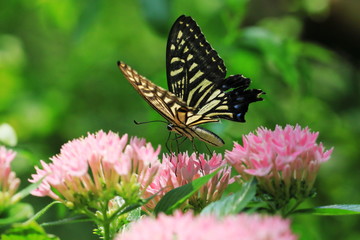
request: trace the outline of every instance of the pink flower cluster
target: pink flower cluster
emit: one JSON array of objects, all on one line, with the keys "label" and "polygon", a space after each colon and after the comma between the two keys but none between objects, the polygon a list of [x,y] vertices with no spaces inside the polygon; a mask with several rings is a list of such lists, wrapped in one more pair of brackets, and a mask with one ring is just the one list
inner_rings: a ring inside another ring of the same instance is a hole
[{"label": "pink flower cluster", "polygon": [[277,126],[274,131],[264,128],[257,129],[256,134],[251,133],[243,137],[243,146],[236,143],[232,151],[227,151],[225,157],[229,163],[238,171],[243,179],[246,180],[253,176],[257,178],[260,187],[268,194],[275,196],[280,194],[289,198],[294,197],[290,195],[294,193],[299,197],[308,197],[311,192],[318,171],[321,163],[325,162],[329,159],[333,149],[325,151],[322,143],[318,144],[316,142],[318,136],[318,132],[312,132],[307,128],[302,129],[299,125],[294,127],[288,125],[284,128]]},{"label": "pink flower cluster", "polygon": [[6,149],[4,146],[0,146],[0,213],[10,205],[20,200],[15,197],[14,196],[20,184],[20,179],[16,178],[16,176],[15,172],[11,171],[11,163],[14,159],[16,155],[14,151]]},{"label": "pink flower cluster", "polygon": [[131,225],[130,229],[118,235],[115,239],[118,240],[169,240],[173,239],[180,240],[220,240],[235,239],[258,240],[294,240],[298,238],[290,231],[290,222],[279,217],[268,217],[257,215],[250,215],[242,214],[234,216],[227,216],[220,220],[212,216],[195,216],[190,212],[183,214],[177,211],[174,216],[161,215],[156,219],[149,217],[144,218],[137,222]]},{"label": "pink flower cluster", "polygon": [[102,200],[109,200],[117,195],[121,197],[126,201],[137,201],[142,192],[152,181],[158,170],[160,164],[158,158],[160,147],[155,151],[150,143],[146,143],[144,139],[132,138],[128,145],[128,136],[124,134],[121,138],[116,134],[112,132],[107,133],[100,131],[94,134],[89,134],[84,138],[75,139],[63,145],[59,154],[51,158],[51,163],[46,163],[41,161],[42,168],[35,167],[37,173],[32,175],[30,182],[36,182],[43,178],[40,186],[31,193],[36,196],[48,196],[56,200],[75,205],[80,205],[85,202],[93,200],[94,206],[96,209],[96,204]]},{"label": "pink flower cluster", "polygon": [[[198,155],[194,153],[189,156],[187,152],[185,153],[181,153],[177,155],[173,154],[163,156],[161,167],[158,175],[146,190],[145,196],[148,197],[157,194],[145,207],[149,210],[154,209],[156,205],[165,194],[171,190],[189,183],[198,178],[206,175],[225,165],[226,161],[222,158],[221,154],[214,154],[208,159],[202,154]],[[195,211],[200,210],[211,202],[218,200],[229,183],[231,182],[230,177],[231,170],[229,167],[225,167],[217,173],[214,177],[195,194],[191,197],[183,208],[193,208]]]}]

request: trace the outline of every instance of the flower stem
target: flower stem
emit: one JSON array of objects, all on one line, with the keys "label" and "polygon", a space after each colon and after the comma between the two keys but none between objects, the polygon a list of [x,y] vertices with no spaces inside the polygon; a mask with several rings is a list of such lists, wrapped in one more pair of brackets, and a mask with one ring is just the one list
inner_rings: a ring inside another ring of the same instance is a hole
[{"label": "flower stem", "polygon": [[103,234],[104,240],[111,240],[110,235],[110,226],[111,220],[109,219],[107,213],[108,215],[108,204],[105,204],[103,210],[103,219],[102,223],[103,229]]},{"label": "flower stem", "polygon": [[103,237],[104,240],[108,240],[112,239],[110,237],[110,222],[108,221],[104,221],[103,223],[104,237],[103,235],[104,239]]},{"label": "flower stem", "polygon": [[301,199],[297,200],[295,204],[293,206],[292,205],[290,209],[285,212],[285,210],[282,214],[282,216],[285,218],[289,216],[303,201],[305,199]]}]

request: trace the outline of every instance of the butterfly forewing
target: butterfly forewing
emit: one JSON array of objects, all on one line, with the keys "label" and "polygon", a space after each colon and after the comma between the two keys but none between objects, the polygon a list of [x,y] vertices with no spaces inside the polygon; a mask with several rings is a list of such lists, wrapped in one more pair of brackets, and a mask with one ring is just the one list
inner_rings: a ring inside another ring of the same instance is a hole
[{"label": "butterfly forewing", "polygon": [[[216,52],[206,40],[198,25],[191,17],[181,16],[175,22],[170,32],[167,47],[167,70],[168,84],[170,91],[183,100],[189,106],[193,108],[196,114],[206,116],[210,118],[222,118],[241,122],[245,121],[244,117],[250,103],[262,99],[258,96],[263,92],[260,90],[245,90],[250,84],[250,80],[241,75],[236,75],[225,78],[226,74],[226,68],[223,61]],[[192,125],[198,125],[197,117],[188,120],[187,124]]]},{"label": "butterfly forewing", "polygon": [[182,100],[177,97],[172,93],[156,85],[146,78],[139,74],[129,66],[123,63],[119,62],[118,65],[124,75],[136,90],[149,104],[151,106],[163,116],[167,121],[172,122],[176,115],[178,109],[182,107],[186,108],[187,106]]},{"label": "butterfly forewing", "polygon": [[226,68],[223,61],[206,40],[199,27],[191,17],[181,16],[175,22],[170,32],[167,45],[167,74],[169,90],[185,101],[190,106],[197,107],[201,105],[201,101],[205,100],[202,96],[206,96],[210,94],[215,90],[214,83],[223,80],[226,74]]},{"label": "butterfly forewing", "polygon": [[222,139],[215,134],[205,129],[194,126],[187,126],[186,122],[190,119],[196,118],[198,123],[215,122],[219,120],[200,115],[195,115],[191,109],[179,98],[172,93],[156,85],[138,73],[129,66],[118,61],[118,65],[126,78],[141,96],[158,112],[168,121],[173,131],[190,139],[196,138],[215,146],[221,146],[224,144]]}]

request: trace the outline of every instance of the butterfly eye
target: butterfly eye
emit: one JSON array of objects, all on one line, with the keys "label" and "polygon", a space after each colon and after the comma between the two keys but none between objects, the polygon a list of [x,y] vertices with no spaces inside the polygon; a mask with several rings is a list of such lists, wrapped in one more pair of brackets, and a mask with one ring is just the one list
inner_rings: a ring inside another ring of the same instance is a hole
[{"label": "butterfly eye", "polygon": [[168,124],[167,126],[167,130],[172,131],[173,129],[173,125],[172,124]]}]

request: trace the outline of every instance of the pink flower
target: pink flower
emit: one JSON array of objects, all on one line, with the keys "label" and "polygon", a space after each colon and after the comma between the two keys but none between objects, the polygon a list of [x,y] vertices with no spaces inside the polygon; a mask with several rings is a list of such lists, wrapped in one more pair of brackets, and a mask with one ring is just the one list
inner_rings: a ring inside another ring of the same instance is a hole
[{"label": "pink flower", "polygon": [[258,181],[260,189],[270,196],[274,198],[280,197],[287,200],[293,197],[299,199],[311,196],[315,179],[321,163],[325,162],[329,159],[333,149],[325,151],[322,143],[318,144],[316,142],[318,136],[318,132],[311,132],[307,127],[303,129],[298,125],[294,126],[287,125],[284,129],[277,125],[274,131],[264,128],[258,128],[255,134],[251,133],[243,137],[243,146],[236,143],[232,151],[227,151],[225,155],[226,160],[238,171],[244,180],[248,180],[251,176],[255,176]]},{"label": "pink flower", "polygon": [[106,202],[119,195],[127,203],[133,203],[137,201],[142,194],[142,192],[150,184],[157,173],[160,164],[158,158],[160,147],[154,150],[150,143],[146,143],[144,139],[132,138],[128,144],[128,137],[126,134],[121,137],[112,132],[107,133],[100,131],[94,134],[90,134],[86,137],[73,140],[63,145],[59,154],[51,158],[51,163],[46,163],[41,160],[41,168],[35,167],[37,173],[32,175],[30,182],[36,182],[41,179],[44,178],[40,186],[31,193],[36,196],[48,196],[54,199],[68,204],[68,206],[77,206],[86,205],[96,209],[100,208],[99,204],[103,201]]},{"label": "pink flower", "polygon": [[[226,163],[220,154],[213,154],[209,160],[205,158],[204,154],[197,155],[194,153],[189,156],[188,153],[181,153],[177,155],[164,155],[159,173],[159,174],[146,190],[145,197],[149,197],[155,194],[158,194],[145,206],[149,210],[154,209],[159,200],[168,192],[173,189],[184,185],[198,178],[208,174],[225,165]],[[187,203],[183,208],[192,208],[197,211],[202,209],[211,202],[218,200],[222,195],[226,187],[232,181],[230,178],[231,168],[226,167],[219,171],[211,180],[189,199]]]},{"label": "pink flower", "polygon": [[0,146],[0,213],[5,209],[11,205],[17,202],[19,199],[15,194],[20,184],[20,179],[16,178],[16,176],[15,172],[11,171],[11,167],[10,165],[16,155],[16,153],[11,150],[6,149],[4,146]]},{"label": "pink flower", "polygon": [[216,240],[233,239],[260,240],[294,240],[298,238],[290,231],[290,222],[279,217],[268,217],[257,215],[250,215],[242,214],[234,216],[227,216],[220,220],[213,216],[195,216],[190,212],[183,214],[177,211],[174,216],[168,216],[161,213],[157,219],[146,217],[131,225],[130,229],[118,235],[114,240],[170,240],[174,239],[179,240]]}]

